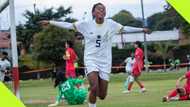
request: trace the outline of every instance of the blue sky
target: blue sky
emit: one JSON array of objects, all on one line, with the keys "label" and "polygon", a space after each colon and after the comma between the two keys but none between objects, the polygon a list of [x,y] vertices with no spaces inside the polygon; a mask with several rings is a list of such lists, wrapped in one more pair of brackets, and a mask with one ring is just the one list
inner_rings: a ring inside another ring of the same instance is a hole
[{"label": "blue sky", "polygon": [[[129,11],[136,17],[141,17],[141,11],[140,4],[140,0],[15,0],[15,4],[16,10],[15,9],[16,17],[16,23],[23,23],[25,22],[25,18],[22,16],[25,10],[29,10],[33,11],[33,4],[36,3],[38,9],[43,10],[50,7],[56,7],[54,8],[61,6],[67,7],[71,6],[73,11],[74,12],[70,15],[69,16],[80,20],[83,19],[84,16],[86,20],[87,20],[91,18],[91,9],[94,3],[100,2],[102,3],[106,6],[107,12],[107,17],[110,17],[117,13],[121,10],[124,9]],[[163,11],[164,10],[163,7],[166,3],[165,4],[165,0],[144,0],[144,4],[145,16],[147,17],[157,12]],[[9,26],[9,20],[8,7],[4,12],[0,14],[0,27],[5,29],[6,28]],[[87,12],[87,13],[85,16],[84,13]]]}]

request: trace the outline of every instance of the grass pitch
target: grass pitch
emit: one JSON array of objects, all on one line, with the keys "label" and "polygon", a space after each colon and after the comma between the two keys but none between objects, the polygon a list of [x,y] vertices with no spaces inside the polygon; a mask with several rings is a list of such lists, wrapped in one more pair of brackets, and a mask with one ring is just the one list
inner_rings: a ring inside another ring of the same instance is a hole
[{"label": "grass pitch", "polygon": [[[124,74],[114,74],[111,76],[111,80],[109,85],[108,94],[107,98],[103,101],[98,100],[97,105],[97,107],[189,107],[190,105],[190,101],[180,101],[165,103],[162,102],[162,97],[168,93],[171,89],[175,88],[175,83],[177,78],[184,74],[185,69],[177,72],[162,73],[164,72],[150,73],[144,73],[141,77],[146,88],[147,88],[147,92],[145,93],[140,93],[139,91],[139,87],[135,84],[131,93],[127,94],[123,94],[122,92],[124,88],[123,87],[123,83],[125,79],[126,75]],[[31,80],[27,81],[22,81],[21,84],[21,92],[22,100],[26,105],[26,107],[47,107],[48,105],[49,104],[53,102],[55,98],[57,90],[53,88],[53,82],[50,80]],[[72,106],[67,104],[63,102],[64,103],[57,107],[87,107],[87,103],[86,103],[82,105],[76,105]]]}]

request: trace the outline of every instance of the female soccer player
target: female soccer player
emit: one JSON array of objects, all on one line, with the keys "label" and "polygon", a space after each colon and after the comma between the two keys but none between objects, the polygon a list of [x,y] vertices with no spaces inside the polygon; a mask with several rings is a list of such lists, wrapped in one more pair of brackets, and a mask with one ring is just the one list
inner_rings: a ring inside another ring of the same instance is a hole
[{"label": "female soccer player", "polygon": [[126,73],[128,74],[128,78],[127,76],[126,80],[124,84],[125,90],[124,89],[123,93],[128,93],[129,92],[128,89],[128,85],[132,82],[134,81],[134,77],[132,75],[132,68],[135,60],[134,59],[134,55],[135,54],[131,53],[131,56],[125,59],[124,63],[126,64],[125,67]]},{"label": "female soccer player", "polygon": [[10,61],[8,59],[8,53],[6,52],[1,52],[0,55],[0,81],[3,82],[4,82],[6,74],[7,73],[9,73],[11,65]]},{"label": "female soccer player", "polygon": [[[135,51],[135,59],[132,70],[132,74],[134,78],[135,82],[138,82],[136,83],[140,86],[141,90],[139,91],[144,92],[147,90],[143,87],[145,86],[139,81],[139,77],[141,74],[141,72],[144,66],[144,54],[142,49],[141,48],[141,42],[137,41],[134,43]],[[131,82],[128,87],[128,92],[130,92],[133,84],[133,82]]]},{"label": "female soccer player", "polygon": [[[186,75],[184,75],[177,80],[176,85],[176,89],[172,90],[167,96],[163,97],[163,102],[172,101],[179,101],[186,100],[190,100],[190,71],[188,71],[184,74]],[[184,86],[182,87],[180,87],[180,83],[183,79],[184,81],[186,78],[186,82]]]},{"label": "female soccer player", "polygon": [[58,87],[58,94],[56,100],[57,101],[53,104],[48,105],[48,107],[52,107],[57,106],[61,103],[63,96],[64,98],[68,103],[68,104],[72,105],[83,104],[86,98],[87,94],[87,89],[85,89],[83,85],[84,81],[80,79],[75,79],[71,78],[67,79],[65,76],[64,72],[63,71],[59,71],[56,73],[56,77],[54,87]]},{"label": "female soccer player", "polygon": [[96,107],[96,101],[98,96],[102,100],[106,98],[109,79],[109,75],[111,71],[112,61],[112,50],[111,52],[112,46],[112,37],[116,34],[122,32],[148,32],[149,30],[147,29],[130,27],[126,26],[122,26],[122,25],[110,19],[105,19],[106,14],[106,10],[105,6],[101,3],[98,3],[93,6],[92,10],[92,14],[93,20],[87,21],[79,21],[75,23],[60,22],[52,21],[41,21],[41,25],[46,25],[51,24],[60,27],[68,29],[74,29],[81,33],[84,37],[85,41],[84,60],[84,62],[86,69],[86,74],[88,78],[90,84],[89,103],[89,107]]},{"label": "female soccer player", "polygon": [[65,45],[66,51],[64,56],[63,57],[64,60],[66,60],[66,78],[75,78],[76,77],[75,66],[74,64],[75,62],[78,58],[73,48],[73,43],[70,41],[66,41]]}]

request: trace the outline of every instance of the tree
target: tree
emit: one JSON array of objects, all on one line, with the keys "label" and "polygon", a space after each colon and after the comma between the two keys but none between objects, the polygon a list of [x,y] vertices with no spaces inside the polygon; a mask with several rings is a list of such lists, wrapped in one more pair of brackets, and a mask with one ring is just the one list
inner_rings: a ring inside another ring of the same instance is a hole
[{"label": "tree", "polygon": [[170,50],[168,49],[173,45],[169,42],[163,43],[160,42],[154,45],[156,52],[156,54],[160,55],[162,57],[164,66],[164,70],[166,73],[166,61],[168,54],[166,53]]},{"label": "tree", "polygon": [[125,26],[126,25],[137,27],[142,27],[142,22],[141,21],[136,19],[131,13],[125,10],[121,10],[121,11],[112,17],[113,20]]},{"label": "tree", "polygon": [[[43,11],[42,12],[37,9],[35,12],[33,12],[26,10],[26,13],[25,11],[24,15],[27,20],[25,24],[23,25],[21,25],[17,26],[17,30],[18,42],[19,40],[22,44],[24,50],[28,51],[33,41],[33,37],[35,34],[40,32],[41,30],[42,32],[42,27],[37,23],[41,20],[56,20],[62,17],[64,17],[71,13],[72,11],[71,12],[71,7],[70,7],[66,9],[64,7],[60,7],[56,9],[56,10],[55,12],[53,8],[50,8]],[[71,19],[69,20],[70,22],[71,20]],[[65,19],[67,20],[69,19]]]},{"label": "tree", "polygon": [[183,32],[184,33],[188,35],[190,35],[190,24],[188,24],[188,23],[182,16],[181,18],[181,14],[180,16],[173,7],[169,6],[167,6],[166,10],[163,12],[156,13],[153,15],[149,17],[148,18],[148,22],[149,28],[151,28],[153,30],[173,30],[174,28],[178,28],[182,30]]},{"label": "tree", "polygon": [[58,65],[62,65],[63,63],[63,57],[62,59],[64,52],[65,54],[65,45],[64,45],[66,40],[74,40],[74,35],[73,33],[68,31],[69,30],[61,29],[53,26],[49,26],[46,28],[41,32],[35,35],[33,44],[34,48],[34,54],[36,58],[42,61],[44,61],[50,64]]}]

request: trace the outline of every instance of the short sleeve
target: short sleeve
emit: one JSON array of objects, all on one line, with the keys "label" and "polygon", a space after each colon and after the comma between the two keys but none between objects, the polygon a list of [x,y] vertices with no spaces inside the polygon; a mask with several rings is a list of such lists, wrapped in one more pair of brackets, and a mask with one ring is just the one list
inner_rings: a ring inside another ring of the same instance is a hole
[{"label": "short sleeve", "polygon": [[113,33],[117,34],[115,33],[120,33],[120,32],[123,27],[122,25],[110,19],[109,20],[110,26],[113,32]]}]

